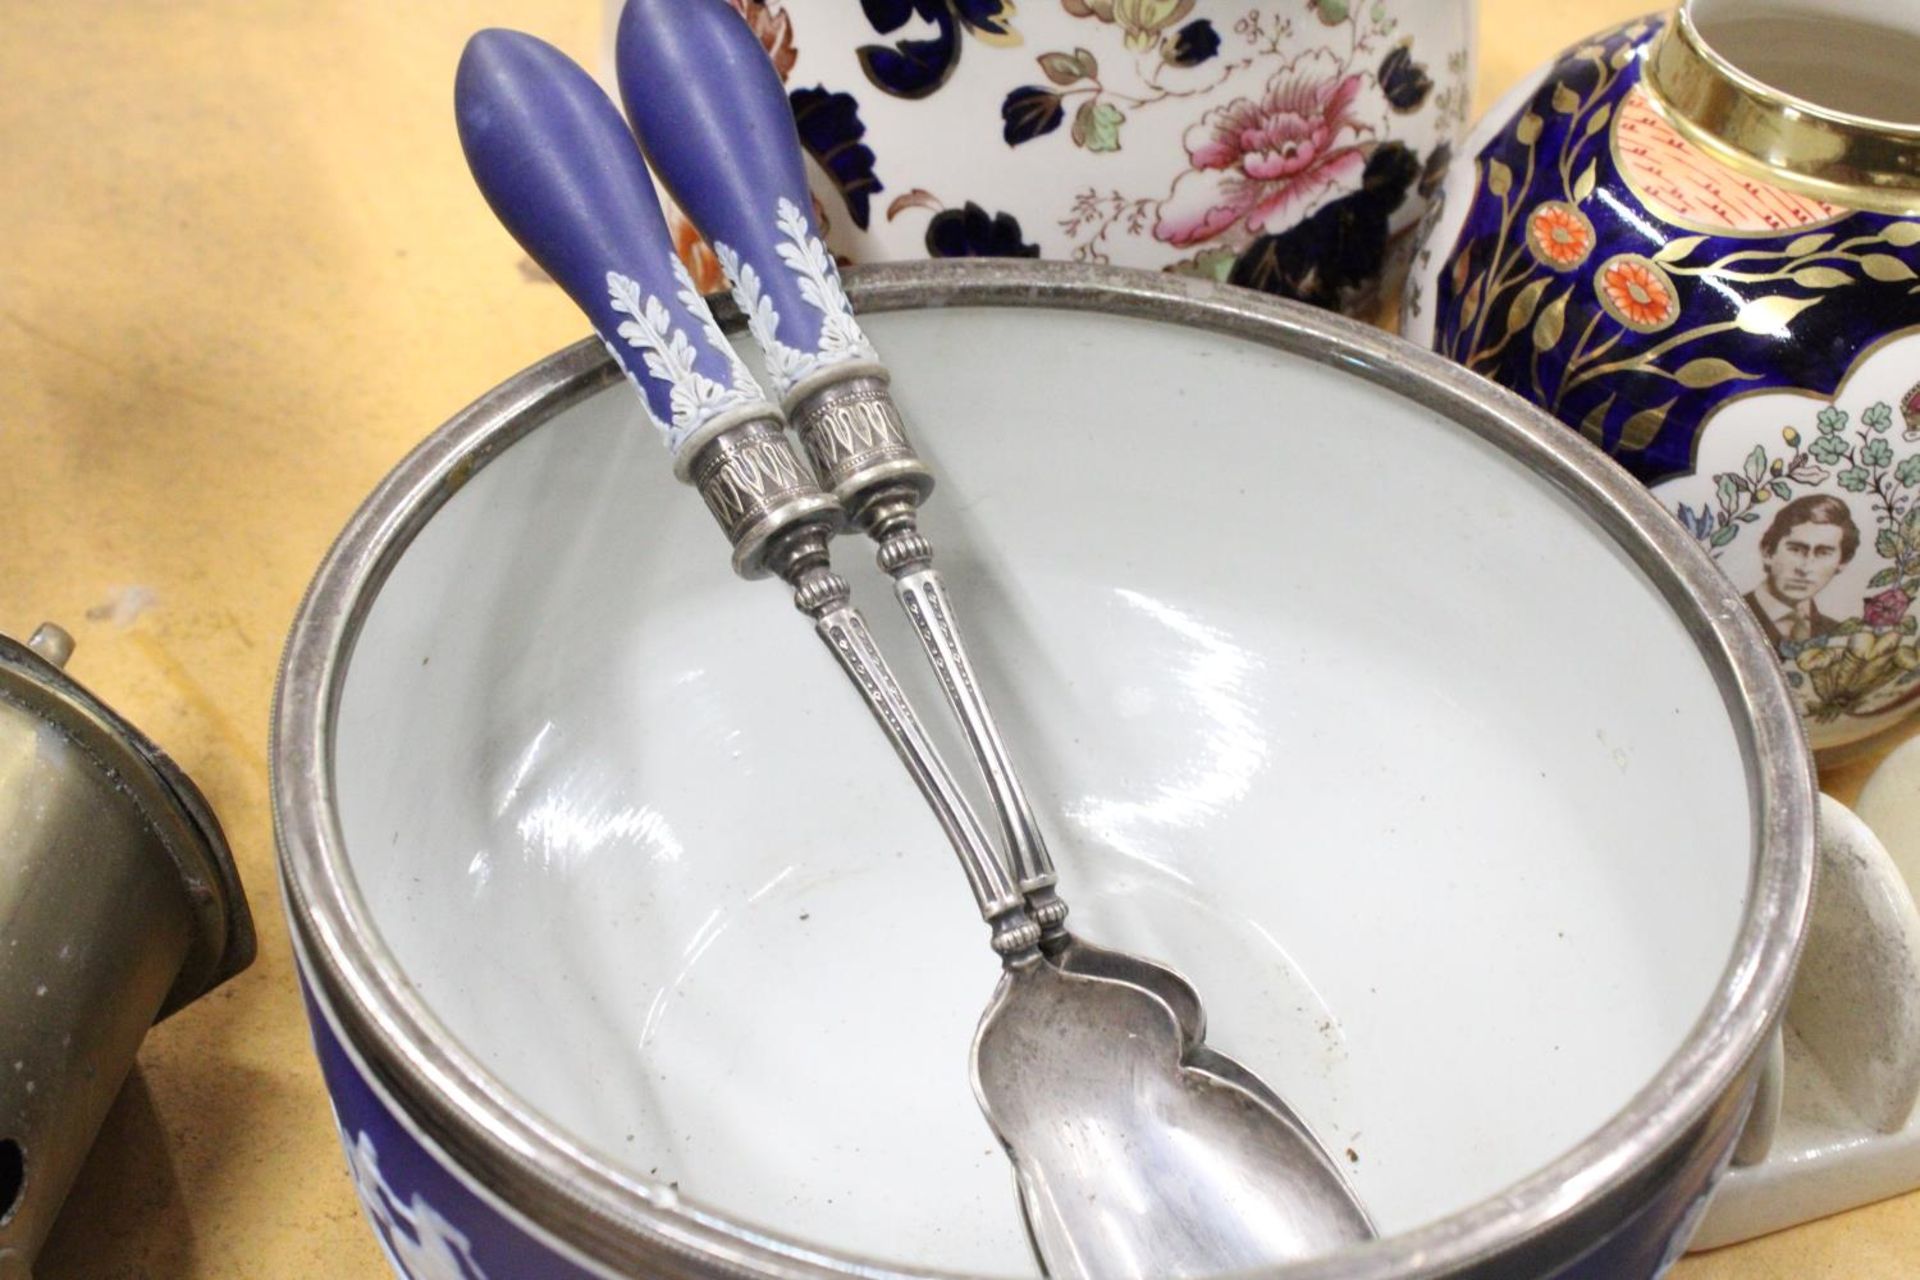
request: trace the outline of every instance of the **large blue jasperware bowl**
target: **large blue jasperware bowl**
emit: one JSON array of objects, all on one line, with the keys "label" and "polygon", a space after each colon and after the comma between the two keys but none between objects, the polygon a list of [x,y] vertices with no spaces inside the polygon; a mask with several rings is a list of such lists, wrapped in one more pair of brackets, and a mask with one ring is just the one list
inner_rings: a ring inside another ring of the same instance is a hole
[{"label": "large blue jasperware bowl", "polygon": [[[1055,263],[876,267],[848,285],[941,482],[926,517],[1087,935],[1178,965],[1207,999],[1210,1039],[1268,1080],[1341,1156],[1384,1233],[1368,1248],[1274,1272],[1285,1277],[1652,1276],[1680,1249],[1743,1124],[1804,929],[1812,867],[1809,761],[1784,683],[1738,594],[1641,488],[1531,408],[1438,358],[1345,320],[1209,283]],[[320,1058],[364,1206],[402,1274],[432,1277],[1033,1274],[1009,1175],[966,1085],[967,1042],[998,971],[949,853],[885,746],[777,588],[737,582],[697,498],[677,483],[602,351],[583,343],[506,382],[432,436],[371,495],[322,565],[289,639],[274,723],[274,793],[286,896]],[[868,610],[919,702],[937,705],[899,620]],[[856,600],[883,598],[848,547]]]}]

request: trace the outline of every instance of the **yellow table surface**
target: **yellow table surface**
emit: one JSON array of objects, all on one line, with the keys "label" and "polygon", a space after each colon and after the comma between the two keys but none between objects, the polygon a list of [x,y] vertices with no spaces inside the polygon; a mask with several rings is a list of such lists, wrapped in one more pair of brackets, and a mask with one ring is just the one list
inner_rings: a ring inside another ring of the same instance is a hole
[{"label": "yellow table surface", "polygon": [[[246,974],[152,1032],[41,1259],[39,1278],[382,1276],[384,1264],[356,1206],[303,1022],[276,884],[267,797],[266,729],[278,653],[303,588],[332,537],[367,491],[420,437],[500,379],[583,334],[585,324],[557,289],[539,279],[477,199],[456,146],[450,103],[452,70],[465,35],[487,24],[535,30],[586,61],[599,57],[600,0],[305,0],[19,0],[5,7],[0,82],[0,630],[22,637],[44,618],[63,622],[80,642],[70,670],[167,748],[207,792],[230,834],[260,932],[260,958]],[[1920,1194],[1908,1196],[1681,1263],[1679,1280],[1909,1277],[1920,1269]],[[1480,91],[1482,105],[1560,47],[1647,6],[1648,0],[1483,0]],[[1872,757],[1826,778],[1828,789],[1851,800]]]}]

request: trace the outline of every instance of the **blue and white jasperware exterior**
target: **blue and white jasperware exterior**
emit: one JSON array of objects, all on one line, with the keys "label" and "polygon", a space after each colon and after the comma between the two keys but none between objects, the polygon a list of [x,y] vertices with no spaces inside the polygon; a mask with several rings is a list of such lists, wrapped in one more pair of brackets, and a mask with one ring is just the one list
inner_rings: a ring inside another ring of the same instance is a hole
[{"label": "blue and white jasperware exterior", "polygon": [[1543,406],[1638,476],[1734,581],[1775,647],[1818,751],[1860,742],[1920,709],[1920,125],[1910,71],[1920,44],[1920,9],[1843,0],[1782,0],[1759,9],[1737,0],[1688,0],[1677,9],[1601,33],[1569,50],[1498,105],[1472,134],[1439,192],[1420,246],[1402,321],[1405,334]]},{"label": "blue and white jasperware exterior", "polygon": [[[1036,763],[1035,802],[1063,816],[1057,857],[1122,945],[1166,954],[1208,992],[1210,1028],[1339,1147],[1385,1238],[1363,1250],[1275,1272],[1286,1280],[1654,1276],[1681,1247],[1742,1126],[1806,923],[1812,870],[1809,760],[1786,688],[1738,594],[1653,500],[1580,441],[1457,367],[1347,321],[1204,283],[1059,263],[893,265],[850,274],[847,291],[948,486],[928,516],[964,589],[998,601],[977,627],[983,660],[1033,718],[1010,728]],[[320,1060],[362,1200],[399,1273],[413,1280],[572,1276],[821,1277],[1032,1273],[1007,1174],[957,1065],[993,969],[928,817],[774,588],[734,580],[619,371],[595,342],[542,361],[440,428],[368,498],[323,563],[289,637],[271,744],[284,888]],[[1617,641],[1567,671],[1560,617],[1579,604],[1606,618]],[[1179,520],[1140,520],[1128,493],[1150,493]],[[869,983],[889,989],[888,1025],[862,1016]],[[989,379],[962,353],[994,353]]]}]

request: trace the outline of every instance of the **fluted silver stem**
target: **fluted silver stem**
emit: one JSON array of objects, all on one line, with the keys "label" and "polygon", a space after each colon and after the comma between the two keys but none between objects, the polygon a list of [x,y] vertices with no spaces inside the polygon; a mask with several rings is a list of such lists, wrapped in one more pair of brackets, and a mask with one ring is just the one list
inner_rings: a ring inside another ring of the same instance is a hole
[{"label": "fluted silver stem", "polygon": [[982,826],[933,744],[877,645],[861,613],[849,603],[849,587],[827,564],[825,534],[809,536],[803,531],[777,548],[768,562],[793,588],[796,607],[814,619],[816,632],[831,651],[912,776],[957,855],[982,915],[993,930],[992,947],[1005,958],[1017,959],[1034,950],[1042,931],[1028,915],[1020,889],[995,853]]},{"label": "fluted silver stem", "polygon": [[966,650],[952,603],[940,573],[931,566],[932,548],[915,528],[912,509],[903,499],[895,510],[876,512],[870,528],[879,543],[877,560],[894,579],[896,594],[940,683],[949,705],[961,723],[970,749],[992,795],[1016,881],[1031,919],[1043,930],[1044,943],[1064,942],[1068,907],[1057,891],[1057,877],[1051,855]]},{"label": "fluted silver stem", "polygon": [[931,567],[932,549],[917,528],[917,509],[932,490],[933,474],[914,451],[884,377],[859,376],[818,389],[792,408],[790,418],[823,488],[840,500],[852,521],[876,542],[878,564],[895,579],[896,589],[992,795],[1010,861],[1030,917],[1043,928],[1043,948],[1054,955],[1070,941],[1063,925],[1068,908],[1057,892],[1054,865],[1003,740],[977,682],[940,575]]}]

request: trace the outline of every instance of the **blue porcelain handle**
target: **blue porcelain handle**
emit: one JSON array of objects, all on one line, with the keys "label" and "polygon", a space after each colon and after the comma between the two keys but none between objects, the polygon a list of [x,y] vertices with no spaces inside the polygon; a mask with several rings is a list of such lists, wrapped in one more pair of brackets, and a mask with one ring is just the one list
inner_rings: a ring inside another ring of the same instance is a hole
[{"label": "blue porcelain handle", "polygon": [[472,174],[496,216],[522,246],[575,300],[640,392],[684,479],[701,446],[731,426],[778,413],[738,358],[678,257],[642,157],[615,104],[584,70],[553,46],[520,32],[490,28],[470,38],[457,69],[455,99],[459,134]]},{"label": "blue porcelain handle", "polygon": [[776,393],[789,408],[825,385],[853,376],[885,376],[876,354],[855,320],[833,259],[815,225],[797,129],[777,72],[750,26],[725,0],[627,0],[617,31],[616,62],[621,95],[648,159],[677,202],[711,242],[765,359]]}]

